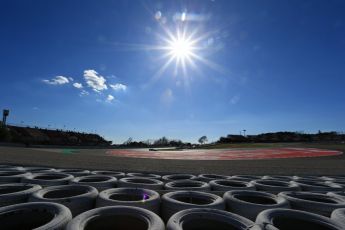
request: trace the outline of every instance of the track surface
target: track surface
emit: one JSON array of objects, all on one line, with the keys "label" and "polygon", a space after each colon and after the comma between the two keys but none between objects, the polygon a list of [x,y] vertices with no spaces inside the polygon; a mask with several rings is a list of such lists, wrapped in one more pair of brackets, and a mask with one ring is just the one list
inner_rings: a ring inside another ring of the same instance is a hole
[{"label": "track surface", "polygon": [[[173,159],[169,160],[165,159],[157,159],[119,156],[115,157],[104,149],[45,149],[41,148],[37,149],[30,148],[8,147],[0,147],[0,164],[37,165],[52,167],[67,168],[74,168],[97,169],[139,172],[170,173],[214,173],[230,175],[243,174],[256,174],[260,175],[269,174],[294,175],[316,175],[320,174],[327,175],[345,175],[345,158],[343,154],[339,155],[318,157],[308,157],[288,158],[274,159],[248,160],[235,159],[237,160],[189,160]],[[186,152],[177,151],[180,156],[187,156]],[[261,152],[269,149],[260,149]],[[224,150],[214,150],[215,152]],[[199,150],[202,152],[207,150]]]},{"label": "track surface", "polygon": [[234,150],[230,149],[210,150],[202,150],[170,151],[154,151],[132,150],[110,150],[106,152],[108,154],[112,156],[121,157],[144,158],[161,159],[195,160],[249,160],[270,159],[289,158],[310,157],[333,156],[340,155],[343,153],[339,151],[330,150],[326,150],[311,148],[269,148],[265,149],[238,149]]}]

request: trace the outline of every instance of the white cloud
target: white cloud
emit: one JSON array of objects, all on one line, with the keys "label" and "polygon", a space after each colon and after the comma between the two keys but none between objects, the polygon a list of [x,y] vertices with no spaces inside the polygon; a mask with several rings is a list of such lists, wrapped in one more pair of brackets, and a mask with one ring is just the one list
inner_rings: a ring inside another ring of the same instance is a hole
[{"label": "white cloud", "polygon": [[69,77],[67,78],[71,81],[73,81],[75,80],[71,77]]},{"label": "white cloud", "polygon": [[99,92],[107,89],[106,80],[103,76],[99,75],[95,70],[85,70],[84,73],[84,78],[86,82],[86,84],[94,90],[94,91]]},{"label": "white cloud", "polygon": [[76,88],[81,89],[83,88],[83,85],[80,83],[76,83],[78,82],[74,83],[73,82],[73,86]]},{"label": "white cloud", "polygon": [[107,102],[110,102],[114,100],[115,99],[114,96],[113,96],[109,94],[106,99]]},{"label": "white cloud", "polygon": [[81,96],[85,96],[89,95],[89,92],[83,89],[79,94]]},{"label": "white cloud", "polygon": [[123,84],[119,83],[115,83],[117,84],[112,85],[114,84],[109,84],[110,87],[116,91],[122,91],[120,90],[125,91],[127,90],[127,86]]},{"label": "white cloud", "polygon": [[69,79],[67,77],[61,76],[57,76],[49,80],[46,79],[42,81],[44,82],[44,83],[52,85],[61,85],[69,83]]}]

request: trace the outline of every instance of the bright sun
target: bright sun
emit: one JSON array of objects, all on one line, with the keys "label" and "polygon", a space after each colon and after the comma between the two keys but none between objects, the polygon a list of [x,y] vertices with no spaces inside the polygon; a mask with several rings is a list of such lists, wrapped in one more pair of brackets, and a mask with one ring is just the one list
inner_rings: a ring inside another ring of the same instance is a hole
[{"label": "bright sun", "polygon": [[186,58],[190,58],[193,54],[193,43],[184,38],[178,38],[170,42],[169,46],[170,54],[171,55],[176,59],[178,60],[182,60]]}]

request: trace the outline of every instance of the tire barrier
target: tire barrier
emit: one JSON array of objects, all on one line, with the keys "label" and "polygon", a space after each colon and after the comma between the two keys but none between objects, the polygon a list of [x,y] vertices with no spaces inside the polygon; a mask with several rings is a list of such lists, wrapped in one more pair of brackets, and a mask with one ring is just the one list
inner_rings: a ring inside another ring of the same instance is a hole
[{"label": "tire barrier", "polygon": [[177,181],[172,181],[165,184],[164,187],[165,190],[185,190],[202,191],[209,191],[210,189],[210,185],[207,183],[202,181],[188,180],[175,180]]},{"label": "tire barrier", "polygon": [[255,224],[251,220],[235,214],[221,210],[210,209],[206,208],[192,208],[194,209],[189,209],[178,212],[172,216],[169,220],[167,224],[167,230],[184,230],[207,229],[228,230],[231,229],[246,230]]},{"label": "tire barrier", "polygon": [[95,202],[98,195],[98,191],[93,187],[85,185],[61,185],[59,186],[51,186],[37,191],[30,196],[29,201],[32,202],[52,202],[61,204],[69,208],[73,216],[79,215],[81,213],[89,210],[94,208]]},{"label": "tire barrier", "polygon": [[37,184],[41,185],[43,187],[59,185],[67,185],[74,177],[71,175],[63,173],[36,173],[25,176],[21,179],[22,183],[26,183]]},{"label": "tire barrier", "polygon": [[12,184],[4,184],[0,185],[0,207],[17,204],[27,202],[30,196],[35,192],[43,188],[39,185],[31,184],[18,183],[14,183]]},{"label": "tire barrier", "polygon": [[183,210],[193,208],[209,208],[223,210],[225,209],[225,204],[223,198],[213,194],[209,193],[194,191],[176,191],[174,192],[170,192],[165,194],[161,197],[162,201],[161,208],[161,216],[164,221],[168,221],[171,216],[176,213]]},{"label": "tire barrier", "polygon": [[68,183],[72,184],[87,185],[95,187],[99,192],[100,192],[106,189],[115,188],[117,185],[117,180],[115,177],[103,175],[90,175],[88,176],[83,176],[74,178]]},{"label": "tire barrier", "polygon": [[306,176],[293,176],[293,180],[303,180],[318,181],[323,181],[322,178],[323,177],[317,176],[308,176],[304,175]]},{"label": "tire barrier", "polygon": [[229,178],[233,180],[245,181],[249,182],[253,180],[257,180],[262,178],[261,176],[247,175],[235,175]]},{"label": "tire barrier", "polygon": [[198,178],[194,175],[190,174],[172,174],[170,175],[166,175],[162,176],[162,180],[165,182],[175,181],[176,180],[195,180]]},{"label": "tire barrier", "polygon": [[226,205],[226,209],[229,211],[240,215],[254,221],[257,215],[264,210],[274,208],[289,208],[289,203],[285,198],[271,194],[266,192],[252,191],[243,191],[240,190],[236,191],[229,191],[224,193],[223,197],[225,201]]},{"label": "tire barrier", "polygon": [[96,203],[96,207],[115,206],[130,206],[143,208],[151,211],[157,214],[161,213],[160,212],[160,195],[155,191],[147,189],[139,188],[117,188],[113,189],[108,189],[101,192],[98,197]]},{"label": "tire barrier", "polygon": [[30,167],[24,167],[24,169],[26,172],[37,173],[52,172],[57,172],[54,168],[44,167],[37,167],[34,166]]},{"label": "tire barrier", "polygon": [[344,200],[345,202],[345,191],[341,191],[337,192],[329,192],[326,194],[333,197],[337,197]]},{"label": "tire barrier", "polygon": [[198,176],[198,180],[206,182],[208,182],[212,180],[223,179],[230,179],[230,176],[221,175],[215,174],[201,174],[199,175]]},{"label": "tire barrier", "polygon": [[141,188],[145,188],[155,190],[162,190],[164,185],[163,182],[155,179],[138,177],[127,177],[125,178],[121,178],[118,182],[118,187],[124,187]]},{"label": "tire barrier", "polygon": [[227,179],[223,180],[213,180],[209,182],[210,187],[211,185],[211,190],[217,191],[221,191],[240,190],[256,190],[255,186],[252,183],[243,181],[239,181]]},{"label": "tire barrier", "polygon": [[263,180],[254,180],[250,182],[250,183],[254,185],[258,191],[268,191],[272,193],[276,194],[282,191],[299,191],[302,189],[296,183],[292,182],[283,181],[275,180],[265,180],[261,179]]},{"label": "tire barrier", "polygon": [[79,169],[56,169],[57,172],[59,172],[72,175],[75,177],[85,176],[90,175],[91,172],[89,170]]},{"label": "tire barrier", "polygon": [[345,176],[323,176],[321,177],[323,180],[330,181],[344,181],[345,183]]},{"label": "tire barrier", "polygon": [[163,221],[154,213],[148,210],[136,207],[122,206],[113,206],[107,207],[97,208],[83,213],[74,218],[71,222],[67,225],[66,230],[89,230],[112,229],[117,229],[140,230],[164,230],[165,228]]},{"label": "tire barrier", "polygon": [[342,225],[345,230],[345,208],[340,208],[342,209],[337,209],[333,211],[331,215],[331,219],[337,222]]},{"label": "tire barrier", "polygon": [[0,165],[0,171],[24,171],[24,168],[20,166],[6,165]]},{"label": "tire barrier", "polygon": [[315,193],[307,192],[282,192],[278,195],[284,198],[289,201],[291,207],[294,209],[305,211],[329,217],[331,215],[332,211],[338,208],[345,208],[345,201],[342,199],[324,194]]},{"label": "tire barrier", "polygon": [[35,202],[33,203],[28,203],[12,205],[0,208],[0,215],[1,229],[25,229],[54,230],[63,229],[72,218],[70,210],[66,207],[60,204],[55,203],[43,202]]},{"label": "tire barrier", "polygon": [[161,176],[160,175],[145,173],[127,173],[127,177],[139,177],[144,178],[157,179],[161,179]]},{"label": "tire barrier", "polygon": [[296,180],[292,183],[295,183],[300,187],[302,191],[315,191],[313,192],[319,191],[323,192],[334,191],[340,191],[343,189],[341,185],[336,184],[329,182],[320,181],[306,180]]},{"label": "tire barrier", "polygon": [[23,171],[0,171],[0,182],[3,183],[14,183],[19,182],[26,176],[30,175],[31,174]]},{"label": "tire barrier", "polygon": [[263,176],[262,179],[265,180],[276,180],[287,181],[291,181],[293,180],[293,176],[289,176],[275,175],[265,175],[267,176]]},{"label": "tire barrier", "polygon": [[126,177],[126,174],[122,172],[114,171],[92,171],[91,174],[96,175],[103,175],[112,176],[118,179],[120,179]]},{"label": "tire barrier", "polygon": [[293,210],[289,209],[270,209],[262,212],[256,217],[256,222],[260,227],[254,229],[271,230],[306,229],[321,230],[339,230],[344,229],[340,224],[330,219],[323,216],[302,211]]}]

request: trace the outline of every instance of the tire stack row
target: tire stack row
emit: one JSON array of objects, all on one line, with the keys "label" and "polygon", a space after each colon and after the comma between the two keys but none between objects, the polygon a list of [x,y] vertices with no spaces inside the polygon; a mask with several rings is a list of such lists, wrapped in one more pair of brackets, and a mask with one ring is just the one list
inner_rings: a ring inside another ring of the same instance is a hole
[{"label": "tire stack row", "polygon": [[171,230],[186,229],[271,229],[345,229],[345,177],[339,176],[261,176],[245,175],[227,176],[212,174],[202,174],[197,176],[189,174],[160,175],[140,173],[127,173],[112,171],[92,171],[81,169],[55,169],[43,167],[29,167],[0,165],[0,229],[59,229],[77,230],[85,229],[89,230],[98,229],[150,229],[159,230],[167,229]]}]

